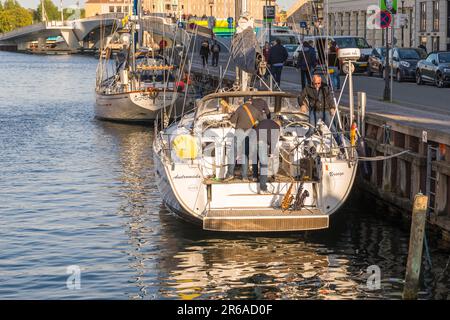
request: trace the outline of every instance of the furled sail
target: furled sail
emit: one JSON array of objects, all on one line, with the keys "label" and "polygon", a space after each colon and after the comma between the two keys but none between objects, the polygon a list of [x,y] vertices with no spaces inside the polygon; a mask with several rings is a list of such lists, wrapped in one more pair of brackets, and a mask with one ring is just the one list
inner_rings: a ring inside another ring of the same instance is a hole
[{"label": "furled sail", "polygon": [[252,74],[256,73],[258,69],[258,61],[257,57],[261,55],[261,50],[259,46],[253,26],[253,19],[248,16],[243,15],[239,20],[235,35],[232,41],[231,48],[231,55],[233,60],[236,64],[236,66],[245,72]]}]

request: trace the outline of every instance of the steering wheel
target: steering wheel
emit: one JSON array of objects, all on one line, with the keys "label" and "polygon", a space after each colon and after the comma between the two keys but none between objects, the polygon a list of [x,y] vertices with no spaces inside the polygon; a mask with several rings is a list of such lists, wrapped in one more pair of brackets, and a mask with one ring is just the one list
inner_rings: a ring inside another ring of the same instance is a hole
[{"label": "steering wheel", "polygon": [[290,126],[298,125],[303,127],[307,127],[310,128],[308,127],[315,129],[315,126],[311,125],[309,122],[305,121],[291,121],[293,122],[289,122],[289,124],[285,126],[285,128],[292,127]]}]

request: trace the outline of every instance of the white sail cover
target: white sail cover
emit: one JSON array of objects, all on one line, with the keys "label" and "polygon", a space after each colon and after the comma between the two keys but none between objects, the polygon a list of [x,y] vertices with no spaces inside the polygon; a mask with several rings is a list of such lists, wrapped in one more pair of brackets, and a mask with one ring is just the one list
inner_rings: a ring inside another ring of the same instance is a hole
[{"label": "white sail cover", "polygon": [[254,26],[253,19],[246,14],[239,19],[237,28],[236,29],[236,33],[232,41],[231,50],[232,58],[236,64],[236,66],[245,72],[252,74],[254,74],[257,72],[257,68],[256,61],[258,52],[261,55],[261,50],[258,43],[253,27]]}]

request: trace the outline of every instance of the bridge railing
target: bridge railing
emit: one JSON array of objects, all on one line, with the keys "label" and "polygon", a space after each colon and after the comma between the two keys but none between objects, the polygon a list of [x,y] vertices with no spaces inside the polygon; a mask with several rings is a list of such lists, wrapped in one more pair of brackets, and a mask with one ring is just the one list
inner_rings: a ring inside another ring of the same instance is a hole
[{"label": "bridge railing", "polygon": [[45,28],[45,23],[41,22],[42,23],[38,23],[31,25],[27,26],[17,29],[7,32],[0,34],[0,40],[7,40],[8,38],[12,38],[16,36],[20,35],[24,33],[29,33],[31,32],[38,31]]}]

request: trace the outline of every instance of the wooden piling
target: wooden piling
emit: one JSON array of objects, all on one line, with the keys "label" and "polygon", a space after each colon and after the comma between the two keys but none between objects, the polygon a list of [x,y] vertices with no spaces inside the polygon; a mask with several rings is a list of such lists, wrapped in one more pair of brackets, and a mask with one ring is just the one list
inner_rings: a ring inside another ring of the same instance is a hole
[{"label": "wooden piling", "polygon": [[417,299],[417,294],[419,287],[419,279],[421,266],[424,234],[425,230],[427,204],[428,206],[428,197],[421,194],[417,194],[414,199],[412,217],[409,247],[408,257],[403,295],[403,299],[408,300]]}]

